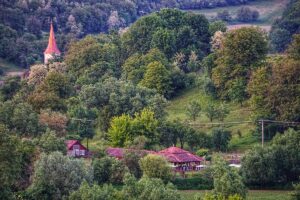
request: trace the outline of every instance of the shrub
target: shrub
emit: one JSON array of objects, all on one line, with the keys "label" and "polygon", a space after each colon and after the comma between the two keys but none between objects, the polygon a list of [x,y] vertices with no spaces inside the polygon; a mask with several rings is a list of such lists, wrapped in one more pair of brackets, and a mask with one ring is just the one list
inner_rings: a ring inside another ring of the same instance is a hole
[{"label": "shrub", "polygon": [[32,197],[32,199],[62,199],[67,196],[72,192],[78,189],[84,180],[91,182],[92,178],[90,171],[90,169],[86,167],[82,160],[72,159],[68,157],[63,155],[59,152],[54,152],[48,155],[42,154],[39,160],[35,164],[35,169],[33,177],[33,182],[31,186],[28,190],[29,193]]},{"label": "shrub", "polygon": [[199,157],[207,156],[209,151],[208,149],[202,149],[204,148],[200,149],[196,152],[196,155],[201,156]]},{"label": "shrub", "polygon": [[104,157],[100,159],[95,159],[92,164],[94,169],[94,181],[98,183],[99,184],[110,183],[115,184],[119,184],[123,182],[123,178],[126,171],[125,169],[125,165],[120,161],[114,158],[108,157]]},{"label": "shrub", "polygon": [[168,181],[170,180],[171,176],[171,168],[169,165],[169,164],[166,159],[162,157],[157,155],[152,155],[150,154],[140,160],[139,163],[143,172],[143,175],[148,177],[151,178],[159,178],[167,182]]},{"label": "shrub", "polygon": [[212,179],[208,179],[203,177],[193,177],[191,178],[177,178],[172,181],[172,183],[178,188],[176,189],[183,190],[209,190],[213,189],[213,183]]},{"label": "shrub", "polygon": [[227,21],[231,21],[232,18],[228,10],[225,10],[221,11],[217,13],[217,17],[216,18],[220,20]]},{"label": "shrub", "polygon": [[259,12],[256,10],[251,10],[251,9],[247,7],[243,7],[239,9],[237,13],[237,20],[243,22],[247,22],[256,21],[259,17]]}]

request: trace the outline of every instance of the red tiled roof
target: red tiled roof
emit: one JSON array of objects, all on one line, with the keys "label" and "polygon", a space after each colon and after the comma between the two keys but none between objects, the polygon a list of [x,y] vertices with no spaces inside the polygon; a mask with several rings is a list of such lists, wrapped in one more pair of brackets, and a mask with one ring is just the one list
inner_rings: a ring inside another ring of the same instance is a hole
[{"label": "red tiled roof", "polygon": [[60,55],[61,53],[57,46],[55,36],[52,22],[51,21],[50,30],[50,34],[47,48],[44,52],[44,54],[56,54]]},{"label": "red tiled roof", "polygon": [[158,152],[158,154],[164,156],[169,162],[176,163],[194,162],[200,162],[204,159],[198,156],[194,155],[191,153],[185,150],[181,149],[177,147],[171,147],[164,150]]},{"label": "red tiled roof", "polygon": [[174,147],[170,147],[166,149],[159,151],[159,153],[163,153],[178,154],[189,153],[189,152],[180,148],[176,147],[172,146]]},{"label": "red tiled roof", "polygon": [[73,149],[72,148],[75,144],[80,145],[82,149],[88,149],[79,142],[81,141],[75,140],[66,140],[65,143],[67,145],[67,149],[69,150]]},{"label": "red tiled roof", "polygon": [[157,152],[145,150],[129,149],[121,148],[117,148],[109,147],[108,149],[107,147],[106,153],[110,156],[119,158],[123,158],[124,154],[127,150],[127,152],[132,152],[140,154],[153,154]]},{"label": "red tiled roof", "polygon": [[107,147],[106,153],[110,156],[115,157],[120,159],[123,158],[125,151],[133,152],[143,154],[153,154],[160,155],[166,158],[169,162],[174,163],[178,163],[195,162],[199,162],[203,161],[203,158],[195,155],[185,150],[181,149],[177,147],[171,147],[164,150],[158,152],[145,150],[126,149],[122,148],[115,148],[109,147],[108,149]]}]

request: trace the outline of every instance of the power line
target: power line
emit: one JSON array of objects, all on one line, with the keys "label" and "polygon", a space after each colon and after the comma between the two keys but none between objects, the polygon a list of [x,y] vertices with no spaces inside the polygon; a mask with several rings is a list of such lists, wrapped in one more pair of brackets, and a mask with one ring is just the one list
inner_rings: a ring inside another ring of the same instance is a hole
[{"label": "power line", "polygon": [[255,123],[255,121],[234,121],[232,122],[219,122],[203,123],[189,123],[189,125],[194,126],[209,125],[218,125],[233,124],[240,124],[251,123]]},{"label": "power line", "polygon": [[71,120],[78,121],[91,122],[95,121],[95,120],[81,119],[75,118],[71,118]]},{"label": "power line", "polygon": [[[288,121],[283,121],[269,120],[263,120],[265,122],[272,123],[285,124],[300,125],[300,122]],[[262,120],[258,120],[260,123]]]},{"label": "power line", "polygon": [[201,127],[204,125],[218,125],[235,124],[240,124],[253,123],[253,124],[257,123],[257,122],[261,124],[261,144],[263,148],[265,138],[264,140],[265,132],[264,134],[265,124],[269,123],[276,124],[280,124],[286,126],[300,126],[300,122],[288,121],[279,121],[275,120],[259,119],[261,120],[253,121],[242,121],[224,122],[206,123],[187,123],[190,125],[194,127]]}]

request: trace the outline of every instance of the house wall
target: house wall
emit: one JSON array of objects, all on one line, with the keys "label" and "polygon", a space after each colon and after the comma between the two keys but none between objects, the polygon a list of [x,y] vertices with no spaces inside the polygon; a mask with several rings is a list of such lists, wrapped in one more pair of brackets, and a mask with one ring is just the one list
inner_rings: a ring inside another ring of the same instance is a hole
[{"label": "house wall", "polygon": [[88,155],[88,152],[85,147],[80,144],[74,144],[71,149],[69,149],[67,153],[69,156],[78,157],[84,156]]}]

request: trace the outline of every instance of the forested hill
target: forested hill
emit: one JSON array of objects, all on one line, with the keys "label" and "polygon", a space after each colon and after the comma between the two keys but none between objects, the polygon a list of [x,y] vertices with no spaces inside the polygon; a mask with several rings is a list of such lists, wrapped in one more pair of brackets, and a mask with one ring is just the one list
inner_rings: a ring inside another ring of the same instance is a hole
[{"label": "forested hill", "polygon": [[137,19],[138,17],[165,7],[184,9],[191,9],[210,8],[222,6],[245,4],[250,0],[151,0],[2,0],[0,3],[0,57],[23,67],[28,67],[36,61],[42,61],[42,54],[47,42],[47,34],[49,30],[50,19],[53,19],[60,49],[64,51],[69,41],[75,38],[80,38],[88,34],[96,34],[102,32],[107,32],[113,29],[118,29],[121,27],[126,27]]}]

